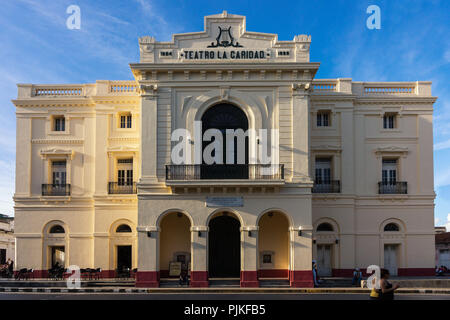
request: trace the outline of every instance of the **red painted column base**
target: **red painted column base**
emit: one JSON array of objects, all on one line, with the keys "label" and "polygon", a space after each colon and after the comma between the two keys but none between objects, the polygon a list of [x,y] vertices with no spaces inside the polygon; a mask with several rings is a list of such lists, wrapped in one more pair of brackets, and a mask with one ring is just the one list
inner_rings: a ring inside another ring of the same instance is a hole
[{"label": "red painted column base", "polygon": [[435,269],[433,268],[398,268],[398,276],[435,276]]},{"label": "red painted column base", "polygon": [[208,274],[208,272],[206,271],[191,271],[190,287],[198,288],[201,287],[209,287]]},{"label": "red painted column base", "polygon": [[160,278],[159,271],[138,271],[136,275],[136,281],[135,286],[138,287],[159,287],[159,280]]},{"label": "red painted column base", "polygon": [[254,288],[255,287],[259,287],[258,274],[258,272],[256,271],[241,271],[240,276],[240,287],[250,287]]},{"label": "red painted column base", "polygon": [[312,270],[290,270],[289,273],[290,286],[299,288],[300,287],[305,288],[310,288],[314,287],[314,284]]}]

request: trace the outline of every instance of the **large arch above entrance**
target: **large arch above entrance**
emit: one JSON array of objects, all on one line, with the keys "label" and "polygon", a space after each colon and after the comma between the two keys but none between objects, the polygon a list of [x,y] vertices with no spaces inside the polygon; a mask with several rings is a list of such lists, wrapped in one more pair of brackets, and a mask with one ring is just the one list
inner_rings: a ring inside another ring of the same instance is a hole
[{"label": "large arch above entrance", "polygon": [[182,212],[172,211],[174,212],[166,212],[158,219],[160,230],[159,256],[160,266],[160,272],[161,278],[172,277],[179,277],[180,272],[190,272],[191,252],[191,218]]},{"label": "large arch above entrance", "polygon": [[258,220],[258,225],[259,229],[258,238],[258,278],[278,278],[289,279],[290,244],[289,237],[290,218],[282,212],[274,210],[264,213]]},{"label": "large arch above entrance", "polygon": [[[249,122],[246,114],[241,108],[229,103],[219,103],[208,108],[203,114],[201,119],[202,125],[202,136],[204,140],[202,144],[202,154],[201,179],[248,179],[249,147],[249,140],[247,136],[243,140],[234,137],[232,142],[227,139],[227,131],[238,132],[245,133],[249,128]],[[213,152],[208,150],[214,142],[212,141],[205,141],[206,133],[210,132],[213,130],[220,132],[222,137],[222,147],[220,151],[215,148]],[[212,163],[205,158],[205,154],[210,154],[216,162]],[[223,154],[217,154],[217,150]]]},{"label": "large arch above entrance", "polygon": [[230,212],[225,211],[213,215],[209,221],[208,246],[208,272],[209,278],[240,278],[240,267],[241,263],[240,258],[241,253],[240,232],[241,223],[237,216]]}]

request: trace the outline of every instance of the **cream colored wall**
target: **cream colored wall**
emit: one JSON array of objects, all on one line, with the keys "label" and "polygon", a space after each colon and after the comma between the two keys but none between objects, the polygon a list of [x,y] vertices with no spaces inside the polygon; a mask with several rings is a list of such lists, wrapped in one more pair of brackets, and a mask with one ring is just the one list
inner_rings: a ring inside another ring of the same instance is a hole
[{"label": "cream colored wall", "polygon": [[[63,243],[66,247],[66,265],[73,264],[83,267],[100,267],[105,270],[115,269],[116,261],[114,246],[123,243],[133,245],[133,267],[137,267],[137,195],[108,195],[108,181],[115,181],[108,171],[110,159],[126,154],[131,154],[135,160],[135,181],[139,180],[139,110],[135,91],[118,94],[108,90],[111,86],[122,85],[131,86],[133,82],[99,82],[94,85],[82,85],[85,94],[81,96],[51,96],[56,102],[51,104],[42,101],[41,97],[34,96],[32,88],[25,85],[19,88],[19,99],[16,103],[18,129],[17,134],[17,146],[15,216],[17,220],[17,268],[25,267],[39,270],[48,268],[48,246]],[[54,159],[67,159],[68,182],[71,186],[71,197],[41,197],[41,184],[51,182],[48,162]],[[56,220],[61,221],[68,230],[64,240],[50,239],[43,234],[43,229],[46,224]],[[128,130],[121,130],[109,123],[116,115],[125,110],[133,113],[133,127]],[[111,225],[120,220],[129,222],[134,232],[128,236],[117,237],[110,232]],[[66,132],[51,132],[51,115],[64,115],[66,119]],[[35,110],[35,102],[42,105],[38,114]],[[48,156],[42,158],[41,151],[50,151]],[[99,99],[98,103],[91,100],[94,95]],[[71,152],[73,156],[68,156],[60,152]],[[67,107],[68,102],[76,107]]]},{"label": "cream colored wall", "polygon": [[169,270],[169,262],[174,261],[173,254],[176,252],[186,252],[191,253],[191,239],[190,222],[187,216],[183,215],[179,218],[176,212],[168,214],[161,219],[160,226],[161,230],[160,235],[160,247],[159,251],[160,255],[160,270]]},{"label": "cream colored wall", "polygon": [[264,266],[261,262],[261,258],[260,257],[259,269],[281,269],[286,270],[289,266],[289,222],[283,214],[274,212],[272,217],[269,217],[267,213],[259,220],[258,243],[258,249],[260,256],[263,251],[270,251],[274,252],[273,259],[273,265],[269,268]]}]

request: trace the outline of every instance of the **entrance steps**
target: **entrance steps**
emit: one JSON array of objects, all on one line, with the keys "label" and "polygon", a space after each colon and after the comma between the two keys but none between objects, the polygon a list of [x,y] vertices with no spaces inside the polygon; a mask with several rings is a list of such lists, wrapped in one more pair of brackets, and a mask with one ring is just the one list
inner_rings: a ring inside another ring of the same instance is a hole
[{"label": "entrance steps", "polygon": [[209,281],[209,287],[213,287],[232,288],[239,288],[240,286],[240,279],[238,278],[210,278]]},{"label": "entrance steps", "polygon": [[[67,280],[59,280],[37,279],[22,280],[8,279],[0,279],[0,287],[15,288],[25,287],[34,288],[67,288]],[[110,287],[134,288],[135,284],[134,279],[126,280],[120,279],[105,279],[103,280],[81,280],[80,283],[81,287],[97,288]]]},{"label": "entrance steps", "polygon": [[259,286],[263,288],[289,288],[290,286],[290,284],[289,279],[269,278],[265,278],[263,279],[259,279]]}]

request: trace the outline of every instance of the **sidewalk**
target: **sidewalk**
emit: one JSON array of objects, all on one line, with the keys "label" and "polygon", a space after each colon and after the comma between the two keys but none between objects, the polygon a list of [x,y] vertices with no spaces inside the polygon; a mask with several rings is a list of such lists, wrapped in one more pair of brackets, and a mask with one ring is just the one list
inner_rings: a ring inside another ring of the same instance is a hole
[{"label": "sidewalk", "polygon": [[[241,293],[282,294],[292,293],[303,294],[309,293],[312,294],[329,293],[343,294],[341,293],[354,294],[369,294],[370,290],[366,288],[191,288],[187,287],[171,288],[123,288],[113,287],[72,289],[64,288],[41,288],[19,287],[0,287],[0,293],[16,292],[43,293],[150,293],[148,294],[157,293],[159,294],[164,293],[168,294],[173,293],[181,294],[180,293],[190,294],[197,293],[208,293],[212,294],[219,293],[232,293],[237,294]],[[443,294],[450,295],[450,288],[401,288],[396,291],[396,294]]]}]

